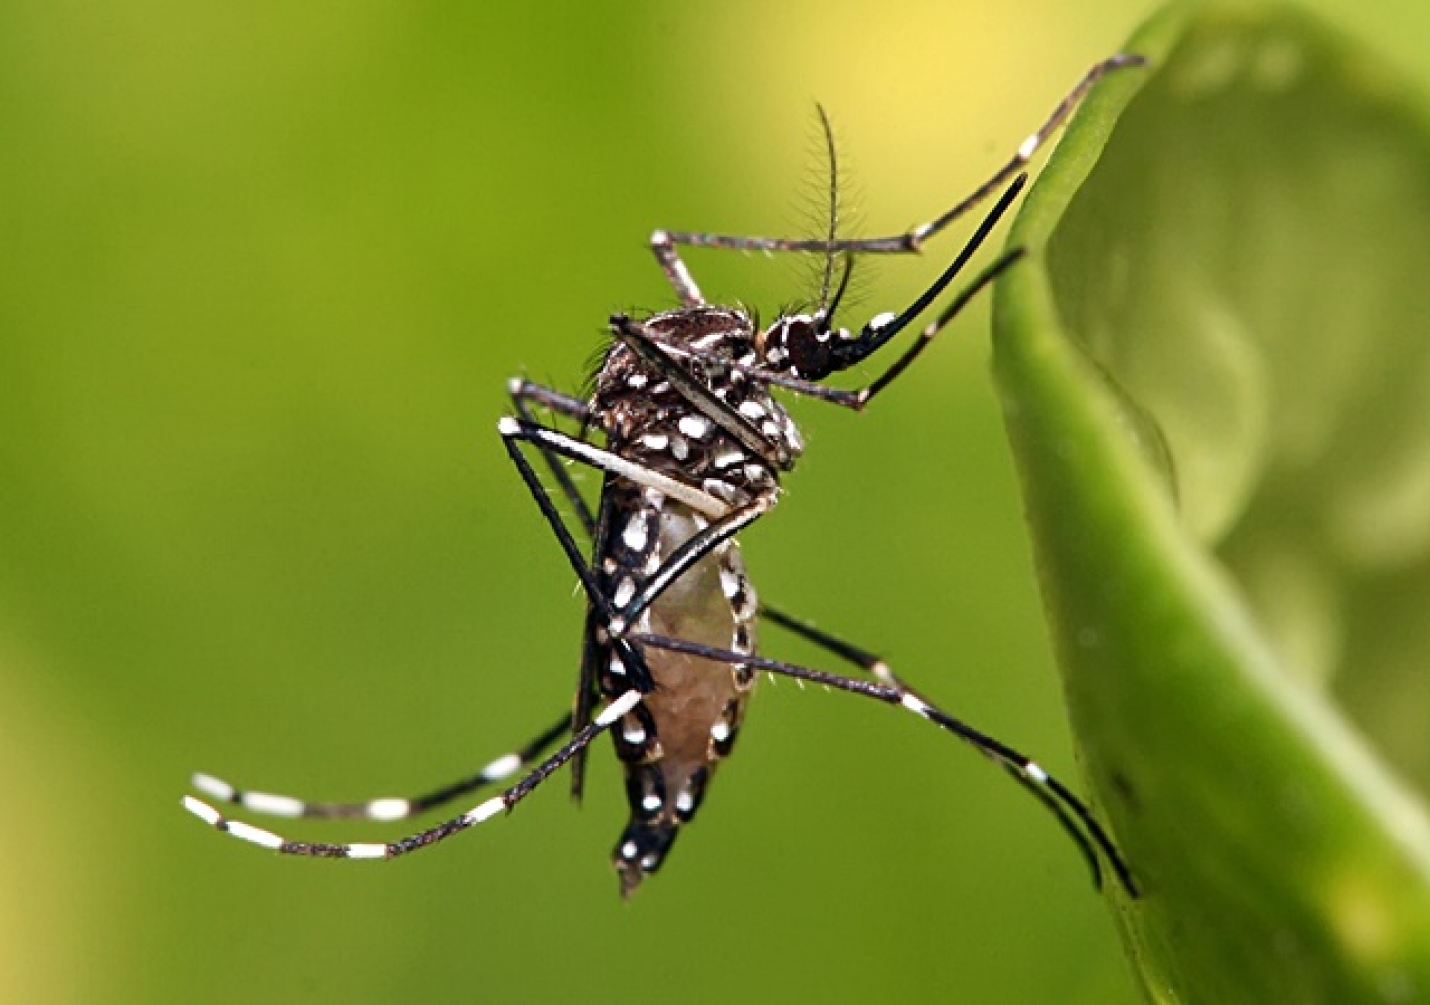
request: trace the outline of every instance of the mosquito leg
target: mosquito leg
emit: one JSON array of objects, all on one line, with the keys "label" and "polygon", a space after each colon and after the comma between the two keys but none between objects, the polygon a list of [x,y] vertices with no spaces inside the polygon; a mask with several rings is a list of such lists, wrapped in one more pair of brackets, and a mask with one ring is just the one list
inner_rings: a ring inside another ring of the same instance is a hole
[{"label": "mosquito leg", "polygon": [[688,268],[679,254],[676,245],[680,243],[695,243],[684,239],[690,235],[673,234],[664,230],[656,230],[651,235],[649,245],[664,275],[676,293],[683,307],[698,307],[704,305],[705,301],[700,290]]},{"label": "mosquito leg", "polygon": [[[542,406],[557,414],[581,423],[583,441],[590,418],[589,406],[585,401],[544,386],[518,378],[509,381],[508,390],[518,415],[533,426],[537,425],[530,404]],[[559,455],[538,442],[537,446],[551,474],[586,532],[586,536],[594,542],[597,536],[595,517]],[[573,704],[571,719],[574,728],[582,728],[588,723],[600,695],[590,645],[584,647]],[[587,750],[583,749],[574,756],[571,763],[571,792],[573,800],[580,803],[583,793]]]},{"label": "mosquito leg", "polygon": [[525,746],[492,761],[476,774],[416,797],[387,797],[352,803],[311,802],[288,796],[237,788],[222,780],[206,774],[195,774],[191,781],[196,789],[218,802],[240,806],[252,812],[290,818],[326,818],[389,821],[408,819],[506,778],[529,766],[557,740],[570,731],[571,715],[567,714]]},{"label": "mosquito leg", "polygon": [[1025,254],[1024,249],[1018,248],[1005,253],[984,270],[941,311],[937,318],[922,329],[917,340],[881,375],[868,385],[853,392],[850,407],[860,411],[881,391],[896,379],[928,346],[937,334],[955,318],[971,300]]},{"label": "mosquito leg", "polygon": [[619,636],[673,583],[694,565],[770,511],[778,501],[777,489],[757,496],[750,502],[693,535],[672,552],[607,625],[612,636]]},{"label": "mosquito leg", "polygon": [[[1039,799],[1073,835],[1088,860],[1096,886],[1101,884],[1101,870],[1095,848],[1111,865],[1119,881],[1130,896],[1137,897],[1138,888],[1125,859],[1085,803],[1066,786],[1027,756],[950,715],[903,685],[857,679],[779,661],[672,638],[632,632],[625,637],[635,644],[688,654],[718,662],[743,665],[755,669],[817,683],[901,707],[938,726],[984,754],[1024,782],[1027,790],[1044,793]],[[1074,819],[1080,827],[1070,827]]]},{"label": "mosquito leg", "polygon": [[390,859],[426,848],[514,807],[553,773],[636,706],[643,697],[638,690],[630,690],[609,704],[592,723],[579,731],[564,745],[541,762],[516,784],[458,816],[431,828],[392,842],[380,843],[312,843],[291,841],[269,831],[224,816],[208,804],[194,797],[184,797],[184,807],[211,826],[232,836],[286,855],[344,859]]},{"label": "mosquito leg", "polygon": [[[900,678],[885,661],[870,651],[828,633],[807,622],[763,605],[759,611],[763,617],[861,669],[882,683],[928,703],[926,698]],[[1057,817],[1066,832],[1083,853],[1097,882],[1100,870],[1094,849],[1075,818],[1045,787],[1031,781],[1022,770],[1016,769],[1000,758],[993,757],[994,762],[1009,772],[1010,776]]]},{"label": "mosquito leg", "polygon": [[[1145,66],[1147,60],[1139,54],[1118,53],[1095,64],[1059,102],[1047,120],[1021,143],[1011,158],[967,197],[938,217],[910,231],[903,239],[916,251],[924,241],[936,234],[985,199],[1026,166],[1051,137],[1067,120],[1095,84],[1105,76],[1120,69]],[[879,250],[874,247],[861,250]]]},{"label": "mosquito leg", "polygon": [[[793,377],[754,366],[722,361],[728,368],[746,373],[749,378],[857,411],[862,410],[870,399],[902,373],[944,327],[966,307],[968,303],[1025,253],[1020,248],[1005,253],[978,274],[922,332],[919,339],[877,379],[865,388],[854,390],[830,388],[811,379]],[[987,214],[956,256],[935,281],[909,306],[897,314],[880,315],[864,326],[857,336],[842,332],[833,336],[841,357],[830,364],[829,369],[847,369],[878,351],[933,303],[973,257],[1019,194],[1027,176],[1019,176]],[[670,356],[697,356],[695,351],[654,342]]]},{"label": "mosquito leg", "polygon": [[[756,498],[750,505],[734,510],[723,502],[683,483],[540,425],[508,418],[499,424],[509,454],[567,556],[592,604],[594,616],[620,654],[622,663],[630,669],[633,684],[645,694],[653,690],[656,684],[639,650],[620,637],[632,620],[693,564],[764,514],[778,498],[772,493]],[[608,477],[618,476],[663,490],[668,496],[698,504],[717,521],[684,543],[617,612],[602,591],[550,496],[520,449],[519,442],[529,442],[607,471]],[[584,656],[572,723],[579,729],[591,703],[592,667]],[[582,758],[578,756],[573,779],[573,793],[580,797]]]},{"label": "mosquito leg", "polygon": [[[540,426],[527,424],[505,417],[499,424],[508,453],[580,581],[596,616],[602,625],[610,625],[617,617],[609,600],[602,591],[575,540],[548,492],[520,448],[524,433],[545,434],[545,438],[536,441],[550,443],[550,438],[586,447],[590,446]],[[611,640],[619,651],[624,665],[630,668],[633,682],[642,693],[651,693],[656,684],[640,652],[617,636]],[[582,727],[578,695],[578,708],[572,726]],[[623,465],[640,468],[618,457]],[[604,451],[597,451],[604,456],[616,457]]]},{"label": "mosquito leg", "polygon": [[499,420],[498,428],[510,451],[516,450],[516,443],[523,441],[596,468],[625,478],[636,484],[655,489],[705,515],[717,519],[730,512],[731,507],[718,498],[662,473],[544,426],[507,417]]},{"label": "mosquito leg", "polygon": [[871,652],[819,629],[811,623],[787,614],[777,609],[761,604],[760,616],[848,662],[874,677],[878,681],[893,687],[907,687],[881,658]]},{"label": "mosquito leg", "polygon": [[[544,407],[557,414],[580,422],[584,425],[589,421],[589,406],[583,401],[542,385],[533,383],[521,378],[513,378],[508,384],[509,394],[519,417],[532,425],[538,425],[529,405],[534,404]],[[552,475],[586,531],[588,537],[594,537],[595,520],[589,505],[581,494],[570,474],[560,460],[558,455],[543,446],[537,445]]]},{"label": "mosquito leg", "polygon": [[[544,427],[505,418],[499,425],[509,453],[560,542],[608,632],[619,639],[629,624],[693,565],[768,512],[779,499],[775,492],[764,493],[745,505],[735,509],[705,493],[645,467],[571,439]],[[667,481],[682,490],[682,495],[668,490],[666,494],[678,499],[693,494],[721,507],[715,522],[685,541],[617,612],[599,588],[590,569],[550,497],[517,445],[520,439],[545,445],[562,454],[574,445],[588,449],[568,454],[633,481],[666,491]],[[605,466],[606,458],[619,462],[619,469]]]},{"label": "mosquito leg", "polygon": [[512,378],[508,383],[508,392],[523,418],[534,421],[527,406],[533,404],[546,408],[555,413],[580,422],[585,422],[589,417],[589,406],[585,401],[543,385],[520,378]]},{"label": "mosquito leg", "polygon": [[[511,775],[525,767],[572,727],[573,714],[569,714],[524,747],[496,759],[474,775],[417,797],[387,797],[352,803],[311,802],[289,796],[253,790],[242,790],[219,778],[200,773],[193,776],[192,783],[197,789],[218,802],[241,806],[253,812],[292,818],[364,819],[390,821],[411,818]],[[584,403],[552,389],[520,379],[513,379],[508,386],[516,410],[525,418],[532,419],[529,403],[536,403],[568,417],[584,421],[587,411]],[[566,491],[588,531],[595,525],[588,508],[557,458],[548,451],[543,450],[553,473]]]},{"label": "mosquito leg", "polygon": [[[1060,101],[1046,121],[1020,144],[1013,155],[969,195],[935,218],[901,234],[861,239],[794,239],[727,235],[703,232],[659,231],[652,238],[652,246],[662,267],[687,306],[700,305],[699,293],[675,250],[679,246],[749,251],[823,253],[913,253],[920,250],[923,243],[990,196],[1027,165],[1035,155],[1064,123],[1093,86],[1106,75],[1119,69],[1145,65],[1145,58],[1134,54],[1117,54],[1094,65]],[[694,300],[685,300],[686,292],[694,294]]]}]

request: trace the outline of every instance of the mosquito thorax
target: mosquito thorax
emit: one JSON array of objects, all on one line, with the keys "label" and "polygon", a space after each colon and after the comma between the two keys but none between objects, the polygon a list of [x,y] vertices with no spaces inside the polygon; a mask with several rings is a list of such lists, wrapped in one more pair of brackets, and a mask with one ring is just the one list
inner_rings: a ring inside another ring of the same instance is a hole
[{"label": "mosquito thorax", "polygon": [[[779,474],[724,427],[694,406],[665,376],[618,340],[608,350],[597,374],[591,406],[592,425],[605,431],[610,449],[695,486],[732,505],[741,505],[777,486]],[[701,306],[660,312],[644,320],[641,327],[662,345],[694,354],[676,362],[763,438],[781,446],[791,459],[802,453],[804,444],[792,418],[772,396],[767,384],[741,370],[762,364],[757,342],[759,335],[749,315],[735,307]],[[740,366],[723,366],[723,360]]]}]

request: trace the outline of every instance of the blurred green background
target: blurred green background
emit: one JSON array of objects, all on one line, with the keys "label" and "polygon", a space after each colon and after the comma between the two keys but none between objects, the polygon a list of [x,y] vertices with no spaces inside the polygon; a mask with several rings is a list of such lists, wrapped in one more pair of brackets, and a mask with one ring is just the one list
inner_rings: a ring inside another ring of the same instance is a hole
[{"label": "blurred green background", "polygon": [[[177,807],[191,769],[210,770],[239,783],[330,799],[404,793],[458,776],[525,739],[566,706],[575,677],[582,606],[561,556],[507,462],[494,429],[513,373],[577,389],[610,310],[671,305],[644,241],[655,226],[808,234],[821,191],[813,102],[836,118],[863,233],[903,229],[965,193],[1017,144],[1088,65],[1115,50],[1151,3],[551,5],[496,14],[459,4],[249,4],[242,10],[158,2],[5,2],[0,7],[0,495],[0,1000],[22,1002],[547,1000],[1131,1002],[1112,927],[1071,846],[1027,798],[975,757],[907,717],[842,696],[766,683],[734,757],[662,874],[623,905],[607,859],[626,811],[604,740],[583,810],[568,803],[564,775],[508,818],[401,864],[366,866],[280,860],[209,833]],[[864,417],[798,403],[810,449],[779,511],[745,537],[762,596],[880,651],[935,697],[1075,780],[1001,424],[989,388],[981,307]],[[1371,5],[1325,0],[1319,6],[1430,86],[1430,14],[1418,0]],[[800,263],[692,253],[706,294],[774,310],[812,288]],[[958,244],[945,238],[924,259],[869,267],[851,321],[905,302]],[[284,826],[294,836],[374,841],[405,827]],[[771,653],[832,665],[767,627]]]}]

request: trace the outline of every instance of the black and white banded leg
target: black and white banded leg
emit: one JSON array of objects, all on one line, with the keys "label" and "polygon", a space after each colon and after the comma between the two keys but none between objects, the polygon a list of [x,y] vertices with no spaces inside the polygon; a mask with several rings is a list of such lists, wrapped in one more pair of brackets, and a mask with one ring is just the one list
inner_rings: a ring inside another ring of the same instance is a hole
[{"label": "black and white banded leg", "polygon": [[[688,569],[770,511],[778,501],[778,491],[762,493],[743,506],[733,506],[709,494],[642,465],[540,425],[506,417],[497,424],[512,459],[556,536],[612,638],[620,638],[631,623]],[[530,442],[542,450],[577,460],[645,487],[654,488],[712,518],[713,522],[674,550],[635,593],[614,607],[596,586],[593,575],[568,527],[518,446],[519,442]]]},{"label": "black and white banded leg", "polygon": [[1117,54],[1094,65],[1059,102],[1047,120],[1020,144],[1013,155],[969,195],[935,218],[901,234],[870,238],[826,239],[791,239],[659,230],[650,237],[650,246],[664,274],[685,307],[701,306],[705,300],[678,251],[678,246],[769,252],[906,254],[918,252],[924,243],[991,195],[1026,166],[1049,139],[1062,126],[1086,94],[1101,78],[1119,69],[1145,65],[1145,58],[1134,54]]},{"label": "black and white banded leg", "polygon": [[[634,632],[627,637],[632,643],[691,655],[721,663],[740,664],[758,670],[820,684],[904,708],[964,741],[1021,780],[1074,836],[1089,862],[1095,884],[1100,887],[1102,874],[1099,855],[1090,853],[1091,846],[1108,862],[1128,896],[1138,897],[1139,891],[1131,870],[1110,837],[1078,796],[1029,757],[947,713],[903,684],[879,658],[802,625],[810,641],[835,643],[830,651],[868,665],[869,671],[880,679],[869,681],[662,636]],[[801,623],[781,616],[781,623],[787,627]]]},{"label": "black and white banded leg", "polygon": [[[901,690],[930,705],[926,698],[900,678],[884,660],[872,652],[824,631],[807,622],[763,605],[760,613],[768,620],[852,664],[884,684]],[[1104,844],[1096,841],[1083,829],[1084,815],[1075,815],[1042,784],[1033,781],[1030,776],[1042,770],[1030,760],[1021,768],[979,747],[981,751],[1007,772],[1016,782],[1054,814],[1065,831],[1077,846],[1088,864],[1096,886],[1101,886],[1101,869],[1097,852],[1098,847],[1116,848],[1109,840]],[[1095,824],[1088,829],[1096,830]]]},{"label": "black and white banded leg", "polygon": [[323,802],[309,801],[290,796],[238,788],[223,780],[207,774],[195,773],[190,781],[194,788],[216,802],[238,806],[255,813],[290,818],[363,819],[375,821],[394,821],[412,818],[515,775],[529,766],[571,729],[571,716],[567,714],[526,745],[493,760],[477,773],[418,796],[406,797],[384,797],[355,802]]},{"label": "black and white banded leg", "polygon": [[[634,621],[688,569],[769,512],[778,502],[778,490],[758,494],[746,505],[734,506],[666,475],[541,425],[505,417],[497,425],[515,465],[561,545],[613,640],[620,640]],[[600,591],[575,539],[517,443],[531,442],[543,451],[566,456],[647,487],[655,488],[712,517],[714,521],[674,549],[635,591],[616,605]]]},{"label": "black and white banded leg", "polygon": [[541,424],[505,416],[498,423],[498,430],[514,459],[520,455],[518,442],[528,442],[540,449],[544,455],[558,455],[623,478],[641,486],[655,489],[710,518],[718,519],[733,511],[730,504],[700,489],[653,469]]},{"label": "black and white banded leg", "polygon": [[[577,438],[585,442],[585,434],[590,418],[589,405],[582,400],[549,387],[520,378],[514,378],[508,382],[508,392],[519,418],[532,426],[540,425],[532,411],[532,404],[545,408],[550,412],[581,424],[581,435]],[[584,528],[588,538],[594,538],[595,516],[559,455],[542,446],[538,446],[550,472]]]},{"label": "black and white banded leg", "polygon": [[513,808],[552,774],[640,703],[643,695],[632,689],[613,701],[588,725],[579,731],[564,745],[542,761],[517,783],[460,815],[428,829],[391,842],[367,843],[315,843],[292,841],[265,829],[225,817],[215,808],[197,798],[185,796],[183,805],[193,814],[216,829],[253,844],[286,855],[357,860],[390,859],[426,848]]}]

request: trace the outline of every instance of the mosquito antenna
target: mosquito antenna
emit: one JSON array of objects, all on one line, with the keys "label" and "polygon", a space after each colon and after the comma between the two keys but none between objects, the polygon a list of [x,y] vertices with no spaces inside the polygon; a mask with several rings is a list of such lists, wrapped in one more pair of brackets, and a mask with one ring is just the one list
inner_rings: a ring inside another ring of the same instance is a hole
[{"label": "mosquito antenna", "polygon": [[832,123],[823,105],[817,103],[816,107],[820,122],[828,168],[828,205],[825,258],[821,276],[818,314],[827,321],[844,290],[849,276],[847,271],[832,304],[830,298],[833,285],[834,264],[837,254],[834,246],[838,236],[839,211],[838,158]]}]

